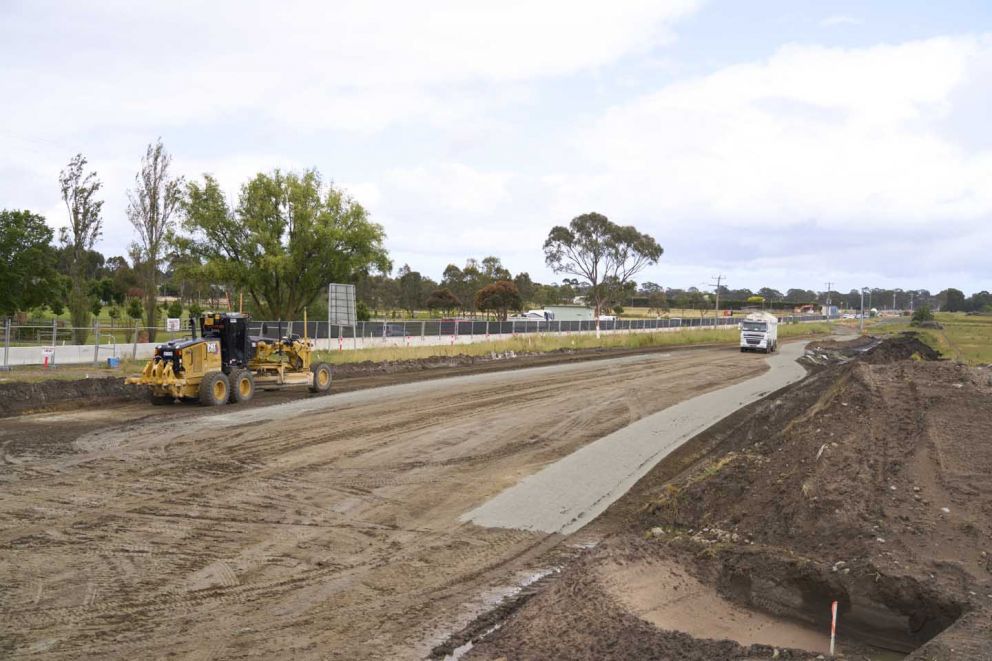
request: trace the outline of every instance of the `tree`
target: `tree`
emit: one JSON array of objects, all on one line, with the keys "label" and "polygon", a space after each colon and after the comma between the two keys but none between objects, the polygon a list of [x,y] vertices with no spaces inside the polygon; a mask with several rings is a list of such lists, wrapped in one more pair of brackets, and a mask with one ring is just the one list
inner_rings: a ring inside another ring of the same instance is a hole
[{"label": "tree", "polygon": [[533,301],[536,287],[527,272],[521,272],[514,277],[513,281],[520,294],[521,298],[524,302]]},{"label": "tree", "polygon": [[784,296],[780,291],[772,288],[764,287],[758,290],[758,294],[767,301],[771,302],[783,300]]},{"label": "tree", "polygon": [[501,320],[506,320],[509,310],[522,310],[523,304],[519,293],[513,282],[506,280],[501,280],[484,287],[477,292],[475,299],[476,308],[483,311],[491,311]]},{"label": "tree", "polygon": [[172,300],[169,304],[167,310],[167,314],[169,318],[181,318],[183,309],[182,302],[178,298]]},{"label": "tree", "polygon": [[547,265],[556,273],[567,273],[584,279],[589,285],[595,309],[597,336],[599,332],[599,315],[610,293],[601,285],[608,283],[615,287],[622,287],[636,274],[649,265],[657,263],[664,251],[652,236],[641,233],[632,226],[618,226],[599,213],[588,213],[573,218],[568,227],[556,226],[552,228],[543,246]]},{"label": "tree", "polygon": [[447,288],[441,288],[433,291],[426,300],[426,306],[431,310],[441,310],[442,312],[450,314],[455,309],[462,307],[461,301]]},{"label": "tree", "polygon": [[60,173],[59,179],[62,198],[69,214],[69,226],[62,229],[60,239],[68,249],[71,284],[68,301],[72,325],[74,329],[74,341],[78,344],[84,343],[87,337],[91,311],[84,270],[86,253],[91,250],[101,233],[102,223],[101,215],[103,202],[96,197],[102,186],[95,171],[84,173],[88,161],[78,153]]},{"label": "tree", "polygon": [[54,303],[59,298],[60,290],[59,276],[55,268],[56,256],[51,244],[53,233],[42,216],[34,214],[29,211],[3,210],[0,214],[0,316],[10,316],[19,311]]},{"label": "tree", "polygon": [[746,298],[746,303],[750,305],[757,305],[762,306],[765,302],[765,298],[760,295],[753,295]]},{"label": "tree", "polygon": [[114,329],[117,320],[121,317],[121,310],[117,305],[113,305],[108,311],[108,315],[111,319],[111,325]]},{"label": "tree", "polygon": [[237,209],[230,210],[215,178],[206,175],[202,184],[190,183],[187,188],[183,226],[191,235],[194,249],[213,270],[218,280],[245,290],[252,300],[256,311],[272,319],[289,319],[297,316],[325,291],[329,282],[353,282],[362,273],[373,269],[387,274],[392,267],[383,243],[384,232],[381,226],[370,221],[366,210],[344,192],[331,185],[324,185],[317,170],[285,174],[277,170],[270,174],[260,173],[242,186]]},{"label": "tree", "polygon": [[141,299],[134,297],[128,300],[126,311],[129,317],[135,320],[140,320],[144,313],[143,305]]},{"label": "tree", "polygon": [[164,148],[160,137],[157,142],[148,146],[139,171],[135,177],[136,189],[128,192],[127,217],[138,233],[142,258],[141,278],[145,293],[146,324],[149,329],[149,341],[154,341],[157,322],[157,306],[159,266],[166,248],[166,237],[172,227],[173,217],[179,208],[182,197],[182,178],[170,179],[169,170],[171,158]]},{"label": "tree", "polygon": [[412,316],[417,308],[421,307],[422,301],[421,297],[422,289],[421,285],[422,277],[420,273],[416,271],[412,271],[408,265],[404,264],[397,273],[399,286],[399,299],[400,306]]},{"label": "tree", "polygon": [[940,292],[937,296],[941,303],[941,310],[947,312],[955,312],[966,311],[967,307],[965,297],[962,291],[958,289],[950,288]]},{"label": "tree", "polygon": [[483,258],[481,263],[482,267],[482,276],[491,283],[500,280],[511,280],[511,273],[502,265],[500,258],[493,256],[488,256]]}]

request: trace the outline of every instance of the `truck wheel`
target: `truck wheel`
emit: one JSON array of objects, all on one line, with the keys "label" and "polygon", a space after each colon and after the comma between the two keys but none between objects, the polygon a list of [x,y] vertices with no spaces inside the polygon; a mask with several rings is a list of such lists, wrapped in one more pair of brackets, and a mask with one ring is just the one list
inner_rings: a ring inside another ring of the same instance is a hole
[{"label": "truck wheel", "polygon": [[311,371],[313,376],[311,384],[309,388],[312,393],[325,393],[330,390],[332,378],[330,364],[322,362],[311,367]]},{"label": "truck wheel", "polygon": [[217,371],[209,373],[203,377],[199,390],[199,400],[202,405],[209,406],[219,406],[227,403],[231,391],[229,380],[223,372]]},{"label": "truck wheel", "polygon": [[231,377],[231,390],[229,399],[230,403],[242,403],[250,401],[253,397],[255,388],[252,372],[246,368],[233,373]]}]

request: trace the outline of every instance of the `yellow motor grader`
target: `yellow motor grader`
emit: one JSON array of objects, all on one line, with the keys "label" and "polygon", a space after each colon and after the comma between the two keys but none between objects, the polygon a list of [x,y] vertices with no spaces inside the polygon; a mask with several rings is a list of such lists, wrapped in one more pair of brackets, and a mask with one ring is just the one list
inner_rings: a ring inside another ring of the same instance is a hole
[{"label": "yellow motor grader", "polygon": [[[154,356],[139,375],[126,378],[125,384],[148,386],[152,404],[169,404],[177,399],[194,400],[213,406],[248,401],[253,397],[256,384],[291,385],[308,385],[312,393],[327,393],[331,385],[331,366],[324,362],[311,363],[313,346],[308,337],[290,335],[275,339],[249,336],[247,322],[249,316],[238,313],[206,313],[199,318],[200,337],[196,337],[196,324],[190,320],[192,338],[170,341],[156,347]],[[267,333],[263,324],[262,334]]]}]

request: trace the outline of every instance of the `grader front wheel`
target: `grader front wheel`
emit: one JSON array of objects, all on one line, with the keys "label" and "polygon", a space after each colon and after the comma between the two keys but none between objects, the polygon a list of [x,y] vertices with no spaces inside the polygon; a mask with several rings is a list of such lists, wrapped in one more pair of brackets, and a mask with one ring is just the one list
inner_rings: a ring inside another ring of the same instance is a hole
[{"label": "grader front wheel", "polygon": [[222,372],[217,371],[207,374],[201,382],[199,392],[199,400],[202,405],[209,406],[219,406],[227,403],[230,393],[230,384],[226,375]]},{"label": "grader front wheel", "polygon": [[312,382],[309,388],[312,393],[325,393],[329,391],[331,386],[331,369],[328,363],[321,362],[316,364],[311,367],[312,377]]}]

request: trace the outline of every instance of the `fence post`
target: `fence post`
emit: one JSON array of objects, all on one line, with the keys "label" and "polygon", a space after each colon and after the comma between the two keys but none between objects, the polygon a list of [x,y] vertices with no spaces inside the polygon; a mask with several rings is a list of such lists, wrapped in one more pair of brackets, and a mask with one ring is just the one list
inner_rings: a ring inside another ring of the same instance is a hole
[{"label": "fence post", "polygon": [[55,348],[57,345],[57,319],[53,317],[52,324],[52,345],[53,349],[52,353],[52,357],[50,365],[55,366],[55,354],[56,356]]},{"label": "fence post", "polygon": [[136,360],[136,353],[137,343],[139,331],[139,321],[135,321],[135,326],[133,338],[132,360]]},{"label": "fence post", "polygon": [[8,352],[9,354],[10,336],[10,331],[11,321],[8,316],[4,321],[4,357],[2,369],[4,371],[10,371]]},{"label": "fence post", "polygon": [[95,319],[93,324],[94,340],[94,366],[97,366],[99,362],[99,352],[100,330],[99,320]]},{"label": "fence post", "polygon": [[426,322],[425,321],[421,321],[421,339],[422,343],[423,343],[425,336],[425,326]]}]

